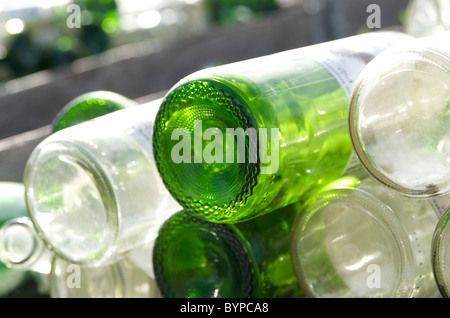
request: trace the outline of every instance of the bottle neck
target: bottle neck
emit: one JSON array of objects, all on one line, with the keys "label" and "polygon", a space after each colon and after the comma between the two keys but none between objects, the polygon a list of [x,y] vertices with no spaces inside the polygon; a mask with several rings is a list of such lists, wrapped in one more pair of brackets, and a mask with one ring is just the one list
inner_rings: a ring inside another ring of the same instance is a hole
[{"label": "bottle neck", "polygon": [[266,297],[280,297],[284,298],[301,297],[305,294],[299,285],[292,266],[292,262],[290,250],[291,242],[291,236],[295,220],[301,210],[301,202],[297,202],[253,219],[245,222],[236,223],[235,225],[249,243],[251,247],[261,275],[263,289],[262,294]]},{"label": "bottle neck", "polygon": [[423,247],[431,245],[431,237],[437,222],[436,214],[428,202],[408,199],[387,188],[371,178],[366,179],[349,186],[342,186],[346,178],[313,197],[299,218],[294,231],[293,240],[293,260],[297,276],[301,284],[309,294],[318,297],[436,297],[437,291],[430,265],[430,250]]}]

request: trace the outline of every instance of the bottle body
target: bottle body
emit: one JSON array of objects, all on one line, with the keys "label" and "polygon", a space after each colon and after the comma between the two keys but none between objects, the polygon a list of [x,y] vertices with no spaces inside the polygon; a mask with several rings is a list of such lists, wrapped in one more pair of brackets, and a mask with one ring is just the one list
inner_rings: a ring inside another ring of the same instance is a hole
[{"label": "bottle body", "polygon": [[316,193],[305,206],[297,221],[292,239],[292,257],[299,282],[309,296],[338,298],[343,297],[357,298],[378,297],[384,298],[399,297],[438,297],[439,293],[431,266],[431,254],[430,249],[433,232],[439,218],[429,201],[409,199],[384,186],[371,177],[361,180],[350,177],[344,177],[328,187]]},{"label": "bottle body", "polygon": [[355,151],[366,169],[378,180],[402,194],[413,197],[433,197],[447,195],[450,190],[450,144],[449,140],[450,116],[450,52],[446,46],[450,38],[448,31],[437,35],[415,40],[382,53],[369,63],[356,82],[350,103],[349,116],[350,133]]},{"label": "bottle body", "polygon": [[279,210],[278,213],[265,215],[255,219],[237,224],[224,224],[206,221],[192,215],[186,211],[182,211],[172,216],[161,228],[153,249],[153,263],[156,280],[161,291],[163,297],[214,298],[303,297],[303,292],[299,287],[293,271],[291,260],[289,255],[290,237],[290,231],[297,212],[292,205]]},{"label": "bottle body", "polygon": [[[39,235],[53,251],[62,258],[85,266],[106,264],[113,261],[131,249],[144,244],[155,236],[159,225],[171,214],[179,210],[179,206],[165,189],[157,173],[150,150],[143,147],[145,139],[151,138],[151,130],[158,101],[115,112],[62,130],[51,135],[38,145],[29,158],[25,172],[26,198],[31,219]],[[140,128],[136,129],[133,125],[135,119],[140,119]],[[126,116],[132,112],[131,120]]]},{"label": "bottle body", "polygon": [[[153,149],[157,167],[166,186],[175,198],[184,208],[209,221],[233,223],[247,220],[269,211],[294,202],[317,185],[331,181],[342,173],[349,159],[352,149],[347,129],[348,111],[347,104],[352,81],[372,57],[393,43],[409,37],[396,34],[371,34],[358,38],[351,38],[203,70],[190,75],[178,84],[166,95],[156,118],[153,137]],[[193,186],[184,188],[185,181]]]}]

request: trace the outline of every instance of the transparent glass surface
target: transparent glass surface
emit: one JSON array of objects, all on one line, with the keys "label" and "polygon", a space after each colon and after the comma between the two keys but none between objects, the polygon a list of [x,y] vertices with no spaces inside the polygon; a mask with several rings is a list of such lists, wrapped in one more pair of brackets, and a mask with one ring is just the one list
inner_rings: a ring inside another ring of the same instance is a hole
[{"label": "transparent glass surface", "polygon": [[258,298],[262,297],[279,298],[300,298],[305,296],[298,283],[292,265],[290,254],[290,242],[292,227],[299,210],[297,206],[293,204],[263,216],[235,224],[219,224],[194,217],[188,211],[182,211],[174,215],[161,227],[154,249],[153,258],[156,278],[164,297],[213,298],[246,298],[251,297]]},{"label": "transparent glass surface", "polygon": [[342,187],[342,181],[315,195],[307,205],[305,211],[299,216],[293,236],[292,248],[294,267],[300,284],[310,297],[331,298],[379,298],[402,297],[436,297],[439,293],[434,278],[431,266],[430,246],[433,232],[438,220],[436,213],[428,202],[408,199],[380,185],[376,180],[370,178],[349,187]]},{"label": "transparent glass surface", "polygon": [[52,133],[60,130],[80,123],[118,110],[123,109],[137,105],[136,102],[121,95],[110,91],[92,91],[78,96],[65,105],[58,113],[52,121]]},{"label": "transparent glass surface", "polygon": [[364,69],[356,85],[350,104],[350,131],[355,150],[362,162],[372,175],[388,186],[408,196],[425,197],[444,195],[450,192],[450,51],[445,46],[450,39],[450,32],[441,35],[411,42],[408,46],[397,48],[378,56]]}]

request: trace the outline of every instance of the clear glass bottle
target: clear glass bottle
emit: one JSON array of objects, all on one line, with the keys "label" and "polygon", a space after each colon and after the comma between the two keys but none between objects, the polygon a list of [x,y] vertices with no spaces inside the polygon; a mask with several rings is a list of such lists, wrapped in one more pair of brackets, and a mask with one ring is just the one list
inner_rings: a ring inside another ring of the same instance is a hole
[{"label": "clear glass bottle", "polygon": [[51,250],[62,258],[81,265],[89,266],[105,264],[112,262],[126,252],[144,244],[155,236],[159,227],[167,217],[181,209],[179,205],[171,196],[162,183],[152,157],[151,143],[152,125],[160,100],[117,111],[56,132],[46,138],[34,149],[26,165],[24,179],[26,200],[30,216],[39,236]]},{"label": "clear glass bottle", "polygon": [[85,267],[74,264],[60,258],[53,258],[51,275],[49,277],[49,290],[51,298],[161,298],[161,296],[155,280],[133,262],[129,258],[125,257],[111,264],[98,267]]},{"label": "clear glass bottle", "polygon": [[[13,182],[0,182],[0,226],[15,218],[27,216],[28,214],[24,197],[25,189],[23,183]],[[23,271],[19,271],[9,268],[2,260],[0,251],[0,296],[6,295],[13,290],[29,279],[29,274]]]},{"label": "clear glass bottle", "polygon": [[352,37],[202,70],[186,77],[173,87],[164,98],[156,118],[153,137],[153,148],[155,160],[163,181],[176,200],[187,210],[209,221],[225,223],[241,222],[297,201],[311,190],[341,176],[353,151],[348,132],[348,98],[354,81],[359,73],[373,57],[385,49],[402,41],[411,40],[410,36],[395,32],[375,32]]},{"label": "clear glass bottle", "polygon": [[5,223],[0,229],[0,260],[6,264],[9,268],[19,272],[28,272],[40,276],[35,276],[43,289],[53,298],[156,298],[160,296],[155,280],[144,271],[128,257],[124,257],[109,265],[94,267],[87,267],[72,263],[59,257],[49,250],[37,236],[31,220],[27,217],[13,219]]},{"label": "clear glass bottle", "polygon": [[172,298],[258,298],[262,297],[279,298],[294,298],[303,297],[304,293],[299,287],[296,277],[294,273],[290,256],[290,233],[298,211],[291,205],[277,211],[248,221],[235,224],[222,224],[203,220],[194,216],[186,211],[181,211],[169,218],[161,227],[153,249],[153,264],[156,280],[163,297]]},{"label": "clear glass bottle", "polygon": [[376,57],[362,72],[355,85],[350,102],[349,113],[350,134],[356,153],[363,164],[374,177],[387,186],[407,196],[424,198],[442,196],[450,193],[450,52],[448,44],[450,39],[450,30],[433,36],[417,39],[388,50]]},{"label": "clear glass bottle", "polygon": [[308,296],[320,298],[404,298],[412,297],[423,298],[439,297],[439,291],[435,281],[431,264],[431,244],[434,230],[440,218],[428,200],[417,200],[403,196],[385,186],[370,176],[363,179],[346,176],[315,193],[304,206],[296,222],[292,237],[292,255],[293,263],[298,280]]},{"label": "clear glass bottle", "polygon": [[53,133],[60,130],[112,112],[137,105],[138,104],[134,101],[114,92],[106,91],[93,91],[82,94],[70,101],[60,110],[51,123]]}]

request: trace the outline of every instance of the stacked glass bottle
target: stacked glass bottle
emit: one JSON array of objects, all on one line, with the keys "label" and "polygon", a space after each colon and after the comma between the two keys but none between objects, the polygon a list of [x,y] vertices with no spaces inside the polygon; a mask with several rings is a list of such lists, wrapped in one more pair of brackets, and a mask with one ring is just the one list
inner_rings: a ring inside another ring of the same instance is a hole
[{"label": "stacked glass bottle", "polygon": [[355,151],[365,168],[379,181],[386,186],[407,197],[427,199],[437,212],[441,219],[435,231],[432,250],[434,274],[443,296],[448,297],[450,288],[447,247],[449,234],[448,221],[450,201],[450,52],[448,45],[450,38],[450,30],[422,38],[386,51],[375,58],[361,73],[356,83],[350,102],[349,123],[351,137]]},{"label": "stacked glass bottle", "polygon": [[230,223],[244,221],[297,201],[311,190],[340,176],[346,167],[352,152],[352,147],[348,133],[348,98],[354,81],[367,62],[383,50],[411,37],[395,32],[376,32],[367,34],[208,69],[189,75],[172,88],[164,99],[156,118],[153,137],[153,149],[157,167],[166,186],[173,196],[186,210],[209,221]]},{"label": "stacked glass bottle", "polygon": [[118,110],[123,109],[137,105],[136,102],[121,95],[110,91],[92,91],[81,95],[68,102],[58,113],[53,120],[51,125],[52,127],[52,133],[60,130],[86,121]]},{"label": "stacked glass bottle", "polygon": [[[15,218],[22,217],[28,215],[26,207],[24,193],[26,192],[23,184],[15,182],[0,182],[0,226]],[[2,261],[1,252],[0,250],[0,296],[4,296],[19,286],[29,278],[28,272],[20,271],[8,268],[6,264]]]},{"label": "stacked glass bottle", "polygon": [[37,236],[32,223],[28,217],[13,218],[0,228],[0,259],[10,268],[16,271],[24,273],[28,271],[38,277],[42,287],[52,298],[137,298],[160,297],[159,291],[156,285],[155,280],[142,270],[129,258],[125,257],[109,265],[94,267],[85,267],[60,258],[45,247],[43,243]]}]

